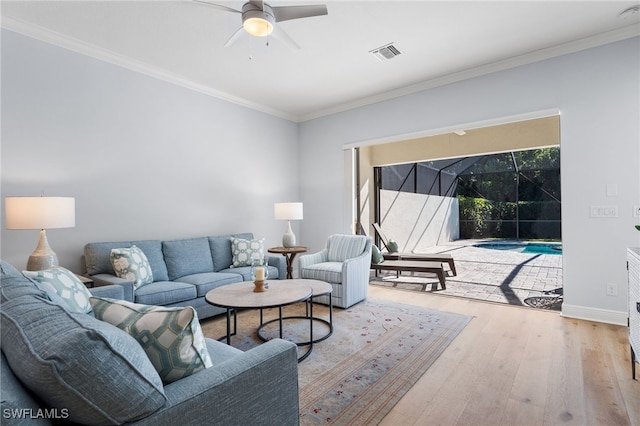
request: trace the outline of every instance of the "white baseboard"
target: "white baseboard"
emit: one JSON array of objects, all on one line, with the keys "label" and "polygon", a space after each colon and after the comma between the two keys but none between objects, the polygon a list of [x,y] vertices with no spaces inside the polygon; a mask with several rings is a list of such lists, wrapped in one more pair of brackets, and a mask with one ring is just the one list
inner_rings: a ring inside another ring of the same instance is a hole
[{"label": "white baseboard", "polygon": [[572,305],[562,304],[562,311],[561,315],[564,317],[579,319],[623,326],[628,326],[628,313],[625,311],[616,311]]}]

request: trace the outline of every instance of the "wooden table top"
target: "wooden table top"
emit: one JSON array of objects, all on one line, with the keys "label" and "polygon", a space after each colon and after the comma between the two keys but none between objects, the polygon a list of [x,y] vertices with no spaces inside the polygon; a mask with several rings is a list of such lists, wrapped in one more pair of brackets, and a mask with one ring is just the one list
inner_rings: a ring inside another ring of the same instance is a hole
[{"label": "wooden table top", "polygon": [[208,292],[205,297],[206,301],[213,305],[226,308],[269,308],[283,306],[303,301],[308,299],[313,295],[313,291],[310,285],[301,285],[300,283],[292,282],[297,280],[275,280],[271,281],[267,281],[269,287],[263,292],[254,292],[254,283],[249,281],[221,286]]},{"label": "wooden table top", "polygon": [[273,247],[266,250],[270,253],[288,254],[289,253],[303,253],[308,251],[308,247],[300,246],[297,246],[293,247]]}]

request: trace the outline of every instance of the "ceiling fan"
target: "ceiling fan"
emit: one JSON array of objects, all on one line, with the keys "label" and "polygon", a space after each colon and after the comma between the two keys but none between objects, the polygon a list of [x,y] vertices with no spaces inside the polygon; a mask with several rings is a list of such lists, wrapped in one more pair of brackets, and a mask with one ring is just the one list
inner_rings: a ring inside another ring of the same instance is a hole
[{"label": "ceiling fan", "polygon": [[273,7],[263,1],[257,0],[251,0],[244,4],[240,10],[203,0],[193,0],[193,1],[207,5],[223,11],[242,14],[242,25],[230,38],[225,44],[225,47],[231,46],[243,33],[243,30],[253,36],[262,37],[272,35],[295,49],[299,49],[301,47],[280,28],[276,26],[276,23],[288,20],[298,19],[326,15],[328,14],[326,5],[313,5],[279,6]]}]

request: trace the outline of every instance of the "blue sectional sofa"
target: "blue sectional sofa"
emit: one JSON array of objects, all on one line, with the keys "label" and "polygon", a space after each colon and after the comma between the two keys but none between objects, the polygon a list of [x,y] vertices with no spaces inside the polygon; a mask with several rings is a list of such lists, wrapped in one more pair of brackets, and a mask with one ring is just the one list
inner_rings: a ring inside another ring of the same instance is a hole
[{"label": "blue sectional sofa", "polygon": [[[84,268],[83,275],[92,279],[96,286],[109,285],[121,285],[124,289],[124,299],[136,303],[171,307],[178,306],[194,306],[200,319],[220,314],[226,310],[208,304],[205,299],[206,293],[213,288],[232,283],[250,280],[250,266],[232,267],[233,258],[231,242],[231,238],[250,240],[254,238],[251,232],[221,236],[208,236],[196,238],[169,240],[149,240],[89,243],[85,245],[83,258]],[[141,249],[149,261],[153,275],[153,283],[134,289],[133,282],[117,277],[110,262],[111,249],[130,247],[134,245]],[[286,279],[286,263],[283,256],[266,256],[269,272],[269,279]]]},{"label": "blue sectional sofa", "polygon": [[[141,345],[131,335],[110,323],[98,320],[92,313],[76,313],[60,299],[26,277],[6,262],[0,261],[0,322],[1,340],[0,373],[0,413],[2,425],[67,424],[204,425],[299,425],[299,412],[297,352],[295,343],[276,339],[244,352],[212,339],[204,338],[213,365],[165,385]],[[117,299],[124,298],[128,286],[108,285],[90,289],[92,295]]]}]

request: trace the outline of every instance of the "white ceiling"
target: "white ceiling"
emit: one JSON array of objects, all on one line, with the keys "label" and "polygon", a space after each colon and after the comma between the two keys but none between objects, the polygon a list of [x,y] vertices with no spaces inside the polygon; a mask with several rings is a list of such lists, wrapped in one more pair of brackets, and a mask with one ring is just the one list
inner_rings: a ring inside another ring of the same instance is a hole
[{"label": "white ceiling", "polygon": [[[5,1],[1,2],[2,26],[9,29],[287,119],[301,121],[408,93],[618,40],[640,35],[639,13],[623,20],[618,15],[625,9],[638,5],[638,1],[337,1],[271,0],[270,6],[326,3],[329,15],[278,23],[302,48],[293,50],[276,38],[257,38],[244,34],[231,48],[223,45],[241,24],[241,15],[225,12],[190,0],[174,1]],[[387,61],[379,61],[368,51],[392,42],[401,50],[402,55]],[[240,10],[244,1],[211,1]]]}]

